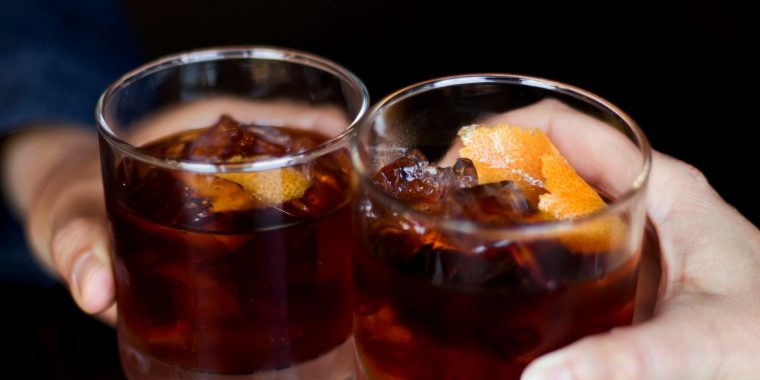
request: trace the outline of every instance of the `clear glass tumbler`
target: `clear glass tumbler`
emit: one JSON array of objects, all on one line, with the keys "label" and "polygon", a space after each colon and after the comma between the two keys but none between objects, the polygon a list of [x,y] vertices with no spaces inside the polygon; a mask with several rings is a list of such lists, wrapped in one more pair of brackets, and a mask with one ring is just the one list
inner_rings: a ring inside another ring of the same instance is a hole
[{"label": "clear glass tumbler", "polygon": [[260,47],[245,47],[196,51],[163,58],[139,68],[119,79],[104,92],[97,106],[104,186],[112,233],[118,319],[119,348],[125,372],[130,379],[349,379],[355,363],[351,335],[351,253],[356,243],[344,232],[350,224],[351,173],[347,139],[368,107],[368,93],[359,79],[341,66],[320,57],[295,51]]},{"label": "clear glass tumbler", "polygon": [[[442,78],[407,87],[381,100],[362,122],[353,141],[351,154],[356,176],[355,220],[361,246],[354,256],[354,330],[360,379],[517,379],[532,359],[589,335],[632,323],[645,222],[644,194],[650,165],[650,149],[646,138],[632,119],[608,102],[579,88],[543,79],[512,75],[486,74]],[[575,170],[598,193],[602,207],[570,217],[547,214],[541,203],[556,197],[575,199],[583,196],[552,168],[552,155],[541,156],[540,173],[525,181],[531,169],[525,157],[500,154],[511,149],[530,153],[535,147],[516,139],[489,143],[485,137],[467,153],[480,160],[456,160],[473,128],[501,128],[505,123],[535,137],[540,129]],[[487,181],[487,177],[504,171],[514,180]],[[481,161],[493,166],[477,167]]]}]

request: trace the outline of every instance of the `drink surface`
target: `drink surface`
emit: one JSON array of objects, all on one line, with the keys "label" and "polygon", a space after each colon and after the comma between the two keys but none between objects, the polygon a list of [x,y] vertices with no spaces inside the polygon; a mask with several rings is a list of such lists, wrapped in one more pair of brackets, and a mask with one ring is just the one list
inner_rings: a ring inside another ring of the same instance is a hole
[{"label": "drink surface", "polygon": [[539,356],[588,335],[630,324],[633,316],[639,255],[613,246],[603,251],[574,251],[579,245],[556,239],[521,241],[500,240],[473,232],[452,231],[437,227],[435,221],[444,218],[464,218],[486,227],[510,226],[525,223],[542,223],[542,217],[529,195],[512,181],[478,184],[477,171],[469,160],[460,159],[451,167],[436,167],[416,150],[377,170],[372,180],[374,187],[397,201],[391,202],[381,194],[368,192],[356,205],[362,249],[354,255],[355,304],[354,309],[355,337],[362,372],[368,379],[517,379],[529,362]]},{"label": "drink surface", "polygon": [[[227,374],[245,374],[286,368],[315,358],[347,341],[351,333],[350,257],[354,244],[346,230],[350,222],[350,210],[346,205],[349,192],[349,166],[345,151],[339,150],[300,165],[258,173],[196,174],[153,166],[124,157],[106,179],[107,204],[114,235],[120,338],[133,350],[166,363],[194,371]],[[167,158],[211,162],[237,162],[305,151],[328,140],[316,132],[280,127],[242,126],[224,116],[216,126],[174,135],[146,145],[143,150]]]}]

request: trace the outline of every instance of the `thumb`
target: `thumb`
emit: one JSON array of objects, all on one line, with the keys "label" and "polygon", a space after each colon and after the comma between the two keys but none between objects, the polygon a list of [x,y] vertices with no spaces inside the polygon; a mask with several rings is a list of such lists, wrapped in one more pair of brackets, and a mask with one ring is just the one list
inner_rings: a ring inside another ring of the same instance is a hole
[{"label": "thumb", "polygon": [[678,313],[668,316],[663,315],[659,318],[639,326],[617,329],[607,333],[585,338],[565,348],[542,357],[531,364],[522,375],[521,380],[679,380],[720,379],[722,354],[716,341],[719,337],[710,328],[711,323],[703,313],[689,308],[689,313]]},{"label": "thumb", "polygon": [[77,304],[87,313],[96,314],[107,310],[114,303],[114,292],[113,277],[108,248],[108,234],[105,221],[90,217],[78,217],[67,221],[53,232],[50,249],[53,267],[68,284],[72,295]]}]

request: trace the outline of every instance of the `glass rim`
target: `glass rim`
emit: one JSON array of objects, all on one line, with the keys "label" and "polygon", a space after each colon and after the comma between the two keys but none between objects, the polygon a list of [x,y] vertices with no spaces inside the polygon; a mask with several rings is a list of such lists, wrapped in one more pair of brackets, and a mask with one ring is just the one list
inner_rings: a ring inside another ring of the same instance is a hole
[{"label": "glass rim", "polygon": [[[598,221],[617,213],[642,196],[649,179],[652,155],[650,143],[636,122],[618,107],[598,95],[574,86],[557,81],[527,75],[502,73],[475,73],[435,78],[410,85],[394,92],[383,98],[372,107],[360,124],[351,140],[350,154],[354,170],[359,179],[373,196],[403,210],[414,218],[444,229],[466,233],[492,234],[502,239],[520,239],[545,237],[554,233],[563,232],[577,226]],[[481,83],[496,83],[520,85],[543,89],[555,93],[563,93],[578,97],[583,101],[598,106],[620,118],[631,132],[643,158],[641,169],[629,188],[603,209],[577,218],[503,226],[489,226],[466,219],[452,218],[441,218],[412,209],[402,202],[379,189],[372,183],[369,171],[359,153],[359,142],[362,132],[369,128],[375,117],[397,103],[415,95],[436,89]]]},{"label": "glass rim", "polygon": [[[340,148],[349,138],[369,108],[369,93],[363,82],[353,73],[335,62],[314,54],[292,49],[276,47],[252,45],[208,48],[181,52],[164,56],[144,64],[126,73],[106,88],[100,96],[95,108],[95,117],[100,135],[112,146],[129,156],[143,162],[165,168],[201,173],[252,172],[274,169],[309,162],[315,158],[332,152]],[[220,61],[230,59],[247,59],[289,62],[311,67],[331,74],[353,87],[361,95],[361,104],[356,114],[345,129],[339,134],[309,150],[293,154],[247,162],[225,163],[210,163],[161,157],[145,152],[138,147],[125,141],[114,131],[105,119],[104,112],[105,106],[119,89],[145,77],[164,70],[188,64],[205,62]]]}]

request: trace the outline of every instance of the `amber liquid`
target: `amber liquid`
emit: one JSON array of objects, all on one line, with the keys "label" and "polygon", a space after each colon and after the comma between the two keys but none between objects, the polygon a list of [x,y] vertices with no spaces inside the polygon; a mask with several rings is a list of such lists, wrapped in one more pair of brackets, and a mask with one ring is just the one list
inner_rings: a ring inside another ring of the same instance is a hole
[{"label": "amber liquid", "polygon": [[[178,179],[177,173],[125,158],[118,164],[103,162],[117,168],[106,176],[107,205],[114,236],[114,261],[119,318],[118,325],[121,345],[146,357],[187,370],[221,374],[248,374],[287,368],[315,358],[347,341],[351,333],[351,252],[355,244],[346,229],[350,224],[350,210],[347,206],[349,169],[345,152],[340,150],[309,163],[314,182],[297,204],[310,204],[309,211],[298,210],[290,203],[248,210],[217,212],[193,207],[204,204],[202,199],[193,198],[191,188]],[[174,141],[192,140],[193,132],[159,141],[146,149],[161,151]],[[288,129],[290,136],[316,138],[313,133]],[[126,368],[127,373],[140,370]]]},{"label": "amber liquid", "polygon": [[[383,230],[382,221],[363,224],[363,249],[354,255],[355,304],[354,308],[355,338],[362,377],[373,380],[384,379],[517,379],[530,361],[585,336],[630,324],[633,317],[639,255],[608,252],[582,254],[571,252],[558,242],[547,242],[497,244],[475,255],[444,249],[434,241],[421,246],[412,232]],[[530,267],[519,264],[520,255],[529,255]],[[621,262],[612,263],[610,257],[628,257]]]}]

